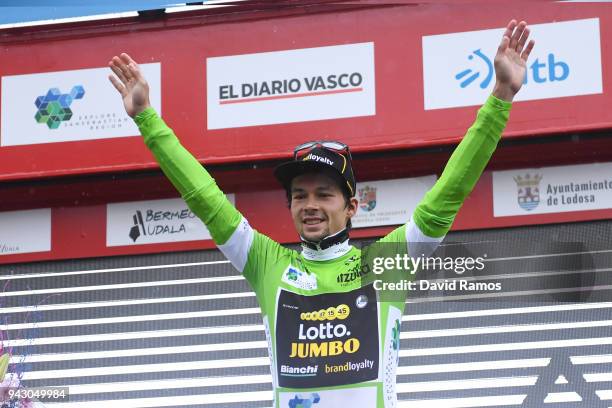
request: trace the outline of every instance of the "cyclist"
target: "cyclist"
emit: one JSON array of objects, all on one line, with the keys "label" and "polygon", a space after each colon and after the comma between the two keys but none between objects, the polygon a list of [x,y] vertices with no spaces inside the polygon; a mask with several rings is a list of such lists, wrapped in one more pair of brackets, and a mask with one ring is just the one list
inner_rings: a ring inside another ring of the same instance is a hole
[{"label": "cyclist", "polygon": [[[190,208],[207,226],[217,247],[245,277],[255,291],[262,313],[270,358],[276,407],[327,407],[349,406],[386,408],[396,406],[395,377],[399,352],[399,332],[404,299],[382,302],[372,283],[360,275],[362,252],[348,243],[350,220],[356,211],[355,184],[349,148],[340,142],[318,141],[305,143],[295,148],[293,160],[276,168],[275,175],[286,190],[293,223],[302,240],[302,252],[285,248],[253,228],[218,188],[214,180],[195,158],[182,147],[176,136],[150,106],[148,85],[135,61],[127,53],[112,58],[109,65],[115,75],[109,78],[122,97],[126,111],[135,121],[162,170],[178,190]],[[512,20],[507,25],[495,58],[496,83],[491,95],[478,112],[477,119],[451,157],[440,178],[419,204],[408,222],[382,238],[379,242],[401,243],[411,255],[430,254],[445,236],[463,202],[474,186],[494,151],[508,119],[512,100],[521,87],[525,76],[527,59],[534,45],[525,22]]]}]

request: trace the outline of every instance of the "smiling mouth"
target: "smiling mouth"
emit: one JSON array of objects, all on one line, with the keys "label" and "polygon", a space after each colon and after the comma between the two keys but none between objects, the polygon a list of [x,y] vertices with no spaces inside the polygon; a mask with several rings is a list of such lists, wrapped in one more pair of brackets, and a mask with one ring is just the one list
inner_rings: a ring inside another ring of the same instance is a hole
[{"label": "smiling mouth", "polygon": [[321,223],[324,221],[321,219],[305,219],[304,221],[303,219],[303,224],[308,225],[316,225]]}]

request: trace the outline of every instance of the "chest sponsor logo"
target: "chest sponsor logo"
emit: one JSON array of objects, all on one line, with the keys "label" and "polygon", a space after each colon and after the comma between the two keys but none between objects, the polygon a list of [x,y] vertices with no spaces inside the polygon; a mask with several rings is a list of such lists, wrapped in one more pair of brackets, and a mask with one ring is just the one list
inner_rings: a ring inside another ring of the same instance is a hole
[{"label": "chest sponsor logo", "polygon": [[290,265],[285,271],[282,276],[282,281],[290,285],[300,289],[307,290],[313,290],[317,289],[317,279],[315,274],[309,274],[300,270],[294,266]]},{"label": "chest sponsor logo", "polygon": [[346,269],[338,273],[336,277],[336,281],[340,286],[344,287],[352,285],[359,279],[367,276],[370,271],[368,265],[362,265],[359,257],[353,256],[344,262]]},{"label": "chest sponsor logo", "polygon": [[277,338],[278,379],[280,387],[300,388],[344,385],[377,379],[378,373],[379,340],[376,295],[371,285],[350,292],[305,296],[282,290],[279,297],[279,307],[277,313],[277,333],[282,333]]},{"label": "chest sponsor logo", "polygon": [[376,387],[360,387],[360,388],[320,391],[312,393],[279,392],[279,406],[285,408],[327,408],[350,407],[376,407],[376,403],[377,391]]}]

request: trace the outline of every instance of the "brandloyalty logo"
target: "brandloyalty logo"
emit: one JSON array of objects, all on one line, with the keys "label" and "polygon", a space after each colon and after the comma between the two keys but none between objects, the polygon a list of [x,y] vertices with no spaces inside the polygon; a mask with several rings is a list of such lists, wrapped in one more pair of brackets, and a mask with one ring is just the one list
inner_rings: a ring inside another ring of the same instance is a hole
[{"label": "brandloyalty logo", "polygon": [[[533,61],[526,72],[524,82],[525,86],[531,81],[538,84],[549,82],[558,82],[567,80],[570,74],[570,67],[566,62],[560,61],[553,53],[549,53],[546,58],[546,62],[540,62],[538,58]],[[455,79],[459,81],[459,85],[462,89],[467,87],[477,79],[483,77],[479,84],[480,89],[485,89],[490,85],[494,75],[494,67],[491,59],[484,54],[481,49],[477,49],[467,57],[469,61],[477,61],[477,67],[464,69],[455,75]]]},{"label": "brandloyalty logo", "polygon": [[57,129],[62,121],[68,121],[73,117],[73,112],[70,107],[74,100],[83,98],[85,91],[82,85],[77,85],[72,88],[71,93],[62,94],[58,88],[52,88],[44,95],[38,96],[35,101],[37,111],[35,115],[35,120],[39,123],[43,123],[47,125],[49,129]]}]

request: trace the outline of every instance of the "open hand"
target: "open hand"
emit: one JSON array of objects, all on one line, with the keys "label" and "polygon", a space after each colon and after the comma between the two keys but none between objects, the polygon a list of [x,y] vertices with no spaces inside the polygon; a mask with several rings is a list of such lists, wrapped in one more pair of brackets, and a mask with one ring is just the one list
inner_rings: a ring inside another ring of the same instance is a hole
[{"label": "open hand", "polygon": [[517,24],[516,20],[512,20],[508,23],[495,57],[494,62],[496,77],[496,85],[492,94],[503,100],[511,101],[523,84],[527,68],[526,62],[535,44],[534,40],[527,41],[530,31],[525,20]]},{"label": "open hand", "polygon": [[109,63],[109,66],[115,75],[109,75],[109,79],[122,97],[125,109],[128,115],[133,118],[147,108],[150,107],[149,94],[149,87],[136,62],[127,53],[123,53],[119,57],[115,55]]}]

